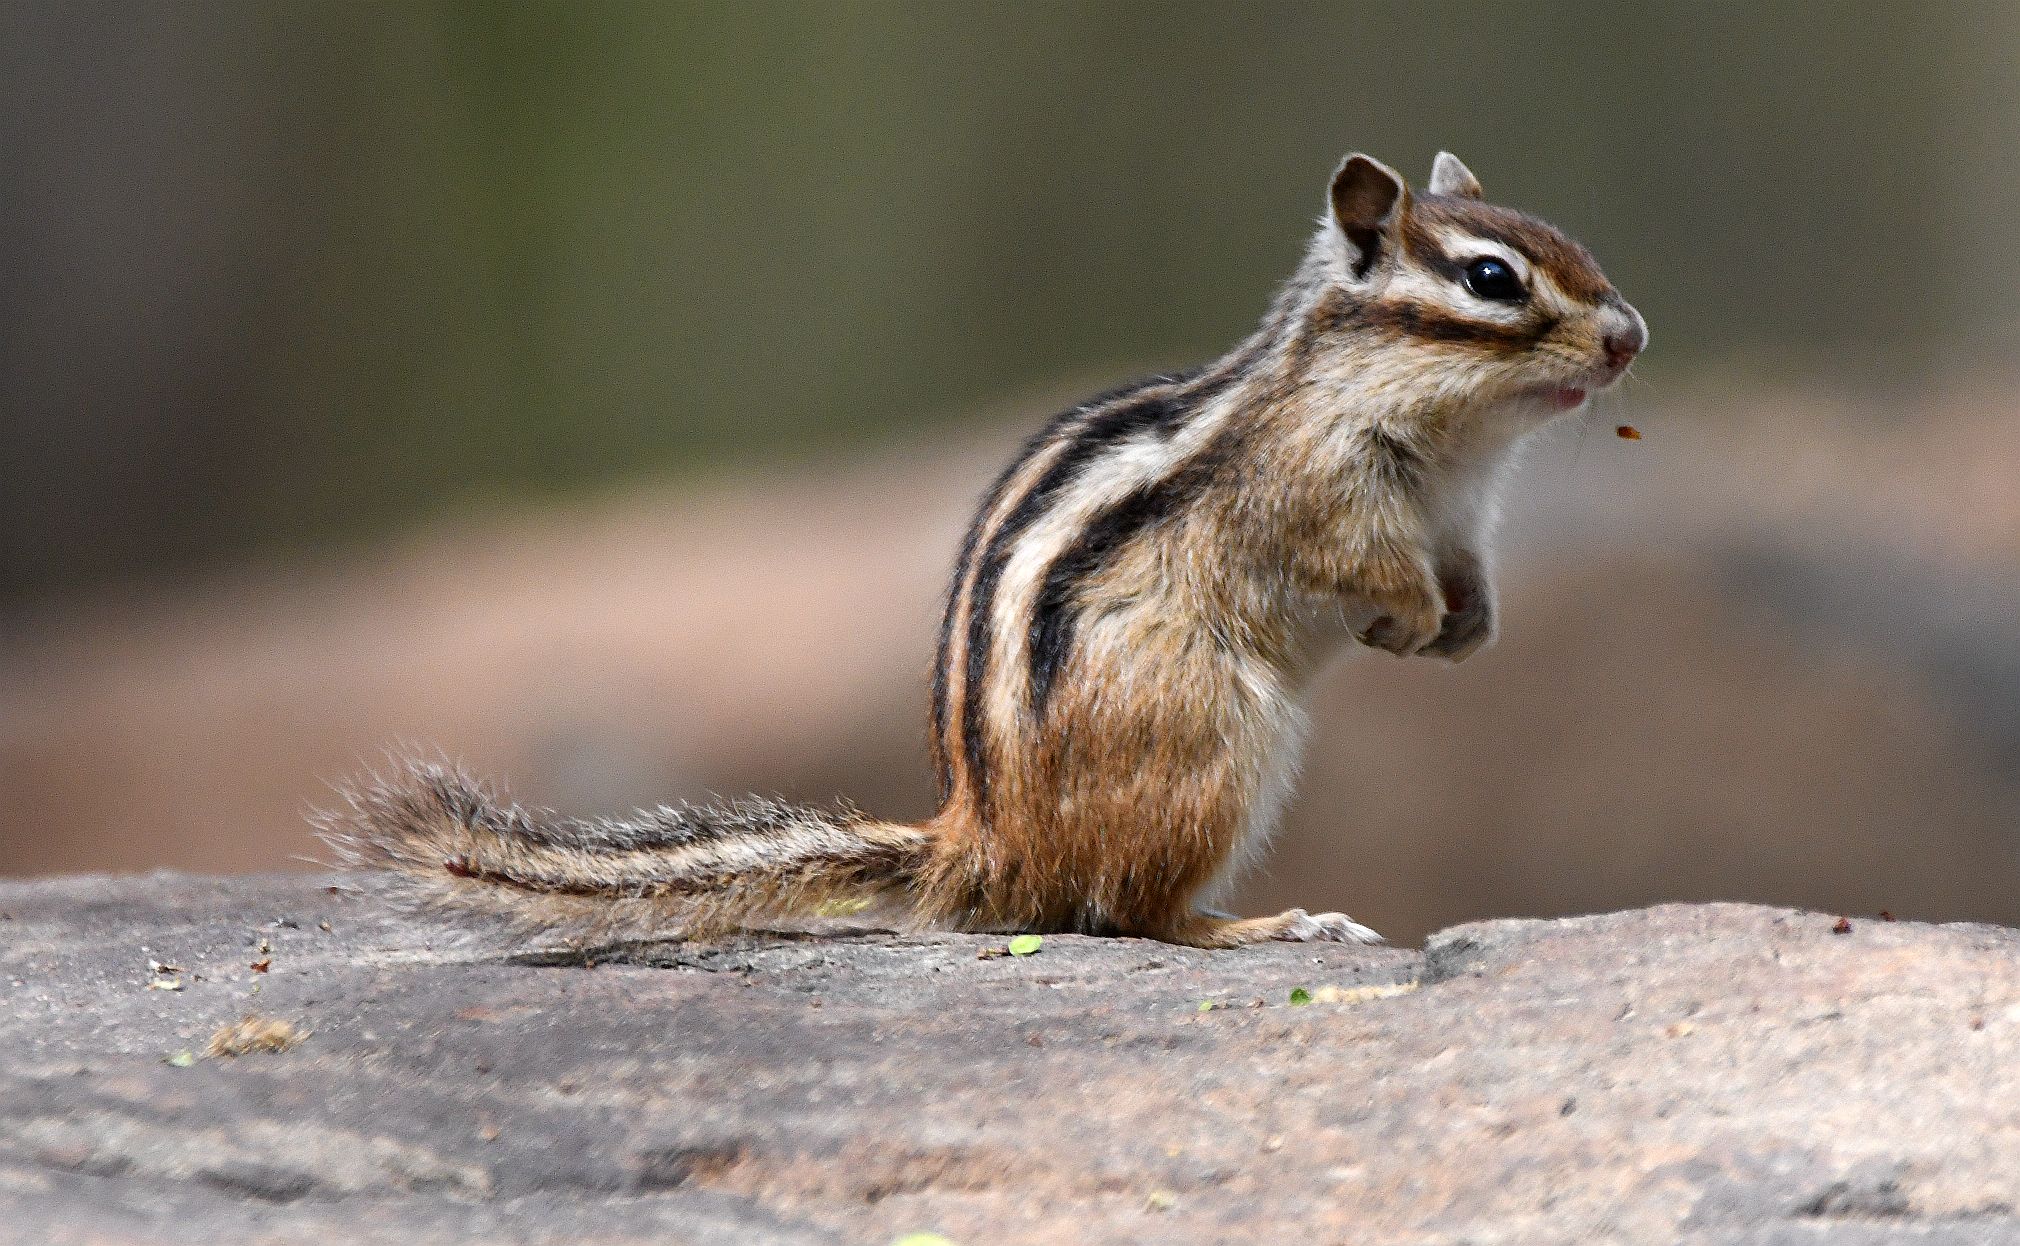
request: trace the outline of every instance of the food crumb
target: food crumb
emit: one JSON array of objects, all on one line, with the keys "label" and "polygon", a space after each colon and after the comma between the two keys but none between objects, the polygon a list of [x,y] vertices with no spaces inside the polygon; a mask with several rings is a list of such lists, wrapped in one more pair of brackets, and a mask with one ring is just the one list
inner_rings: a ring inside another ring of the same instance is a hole
[{"label": "food crumb", "polygon": [[1852,929],[1852,924],[1848,918],[1840,916],[1832,928],[1833,933],[1842,935],[1851,933]]},{"label": "food crumb", "polygon": [[255,1052],[275,1053],[284,1052],[299,1044],[308,1034],[288,1021],[249,1014],[238,1021],[221,1027],[210,1039],[205,1054],[211,1058],[232,1057]]},{"label": "food crumb", "polygon": [[1892,922],[1896,921],[1896,917],[1888,910],[1881,910],[1878,915],[1884,922]]},{"label": "food crumb", "polygon": [[1620,438],[1626,440],[1640,440],[1642,436],[1641,432],[1635,426],[1622,424],[1616,427],[1616,435]]}]

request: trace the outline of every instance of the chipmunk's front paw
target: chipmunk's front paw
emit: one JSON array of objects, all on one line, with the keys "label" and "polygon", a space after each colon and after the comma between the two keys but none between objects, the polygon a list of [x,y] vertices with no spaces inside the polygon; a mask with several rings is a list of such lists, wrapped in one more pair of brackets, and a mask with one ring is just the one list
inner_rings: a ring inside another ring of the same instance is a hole
[{"label": "chipmunk's front paw", "polygon": [[1440,636],[1446,613],[1442,594],[1432,585],[1425,583],[1398,590],[1366,593],[1379,613],[1357,637],[1362,643],[1402,656],[1410,656],[1423,650]]},{"label": "chipmunk's front paw", "polygon": [[1354,921],[1343,913],[1331,912],[1312,915],[1301,909],[1291,909],[1280,916],[1282,926],[1272,937],[1282,941],[1318,941],[1360,944],[1379,944],[1386,941],[1379,933]]},{"label": "chipmunk's front paw", "polygon": [[1457,663],[1492,641],[1496,630],[1496,613],[1491,585],[1479,560],[1471,555],[1459,555],[1439,573],[1447,611],[1437,637],[1421,650],[1422,654],[1444,657]]},{"label": "chipmunk's front paw", "polygon": [[1435,639],[1421,650],[1422,654],[1440,656],[1458,663],[1493,640],[1496,631],[1495,612],[1490,598],[1484,589],[1462,602],[1454,602],[1454,608],[1445,616],[1442,627]]}]

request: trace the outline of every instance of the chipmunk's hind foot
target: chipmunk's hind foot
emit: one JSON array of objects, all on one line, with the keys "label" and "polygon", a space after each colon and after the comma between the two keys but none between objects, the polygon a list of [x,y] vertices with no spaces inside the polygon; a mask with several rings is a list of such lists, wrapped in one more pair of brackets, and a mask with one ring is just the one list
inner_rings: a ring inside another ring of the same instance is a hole
[{"label": "chipmunk's hind foot", "polygon": [[1380,934],[1339,912],[1311,914],[1300,907],[1269,917],[1239,919],[1204,913],[1192,914],[1160,937],[1169,942],[1204,948],[1230,948],[1271,941],[1330,942],[1369,945],[1386,942]]},{"label": "chipmunk's hind foot", "polygon": [[1262,920],[1283,923],[1283,927],[1269,937],[1276,940],[1304,942],[1309,941],[1335,942],[1365,945],[1377,945],[1387,942],[1378,932],[1355,921],[1345,914],[1338,912],[1311,914],[1302,909],[1291,909],[1275,918]]}]

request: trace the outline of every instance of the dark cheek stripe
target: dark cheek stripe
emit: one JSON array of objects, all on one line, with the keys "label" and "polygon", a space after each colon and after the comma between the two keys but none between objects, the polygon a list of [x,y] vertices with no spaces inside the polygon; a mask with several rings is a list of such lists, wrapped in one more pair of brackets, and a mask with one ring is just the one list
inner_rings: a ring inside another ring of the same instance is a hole
[{"label": "dark cheek stripe", "polygon": [[1546,316],[1528,325],[1507,325],[1468,319],[1417,303],[1377,301],[1352,305],[1331,327],[1342,328],[1353,326],[1383,329],[1422,340],[1486,346],[1504,350],[1529,349],[1549,335],[1560,324],[1555,316]]},{"label": "dark cheek stripe", "polygon": [[1420,303],[1355,299],[1340,291],[1332,291],[1315,306],[1293,348],[1294,359],[1301,367],[1319,347],[1325,335],[1359,329],[1373,329],[1424,340],[1484,346],[1507,351],[1530,349],[1554,332],[1561,322],[1556,316],[1545,316],[1528,325],[1506,325],[1467,319]]}]

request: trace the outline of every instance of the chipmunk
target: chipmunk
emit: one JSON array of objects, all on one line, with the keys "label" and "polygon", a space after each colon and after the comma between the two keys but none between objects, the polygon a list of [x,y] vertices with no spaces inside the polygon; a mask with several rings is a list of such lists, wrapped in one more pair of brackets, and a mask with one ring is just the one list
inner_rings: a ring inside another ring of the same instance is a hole
[{"label": "chipmunk", "polygon": [[1144,380],[1069,409],[1036,433],[989,490],[961,548],[940,631],[931,723],[941,805],[922,825],[883,822],[847,806],[824,810],[760,800],[660,808],[617,820],[580,821],[506,803],[452,768],[415,762],[355,786],[319,827],[339,855],[423,907],[492,914],[531,930],[585,937],[694,937],[841,902],[877,907],[906,925],[982,931],[1101,932],[1217,949],[1267,940],[1380,941],[1340,912],[1233,919],[1196,903],[1262,851],[1291,789],[1305,725],[1301,693],[1322,662],[1348,643],[1460,661],[1493,638],[1496,622],[1488,546],[1498,481],[1519,439],[1619,379],[1646,344],[1646,325],[1580,245],[1532,216],[1484,202],[1480,182],[1454,155],[1440,152],[1422,195],[1382,162],[1355,153],[1333,174],[1327,208],[1301,265],[1251,337],[1205,369]]}]

